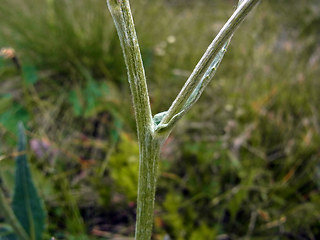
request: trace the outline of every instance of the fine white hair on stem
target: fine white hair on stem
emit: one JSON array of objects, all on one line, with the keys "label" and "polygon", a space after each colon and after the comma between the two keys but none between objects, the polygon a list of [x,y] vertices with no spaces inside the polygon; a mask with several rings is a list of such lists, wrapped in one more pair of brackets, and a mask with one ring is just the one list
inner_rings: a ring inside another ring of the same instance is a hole
[{"label": "fine white hair on stem", "polygon": [[166,131],[164,130],[170,131],[177,121],[179,119],[184,115],[197,100],[203,91],[203,90],[215,73],[218,66],[222,59],[234,32],[247,15],[260,0],[240,0],[236,10],[222,28],[218,34],[211,43],[202,57],[187,80],[185,84],[165,115],[162,119],[156,131]]},{"label": "fine white hair on stem", "polygon": [[135,239],[140,240],[151,240],[153,217],[155,193],[157,177],[157,168],[159,157],[161,144],[168,136],[171,130],[176,123],[195,103],[215,73],[226,51],[233,34],[236,29],[246,16],[258,2],[260,0],[239,0],[237,9],[224,26],[209,46],[168,111],[157,114],[152,118],[145,74],[138,42],[135,30],[132,14],[130,8],[129,0],[107,0],[108,7],[110,11],[118,33],[127,69],[128,77],[134,105],[139,145],[139,177],[138,186],[137,217]]}]

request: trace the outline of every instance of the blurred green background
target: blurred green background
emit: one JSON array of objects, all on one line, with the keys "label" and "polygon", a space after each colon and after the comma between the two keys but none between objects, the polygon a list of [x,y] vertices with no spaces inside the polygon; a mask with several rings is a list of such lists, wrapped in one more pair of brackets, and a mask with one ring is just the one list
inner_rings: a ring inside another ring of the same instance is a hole
[{"label": "blurred green background", "polygon": [[[162,148],[156,203],[153,239],[201,240],[206,239],[320,239],[320,67],[320,2],[316,0],[299,1],[289,0],[263,0],[237,31],[226,55],[214,79],[194,108],[178,125]],[[0,60],[0,161],[1,187],[10,193],[13,185],[13,168],[18,120],[25,123],[30,144],[28,154],[31,162],[34,179],[45,202],[48,215],[46,239],[54,236],[58,239],[133,239],[135,218],[138,165],[138,147],[131,98],[119,41],[104,0],[0,0],[0,46],[2,53]],[[148,82],[153,114],[167,109],[206,48],[234,10],[236,0],[131,0],[132,7]]]}]

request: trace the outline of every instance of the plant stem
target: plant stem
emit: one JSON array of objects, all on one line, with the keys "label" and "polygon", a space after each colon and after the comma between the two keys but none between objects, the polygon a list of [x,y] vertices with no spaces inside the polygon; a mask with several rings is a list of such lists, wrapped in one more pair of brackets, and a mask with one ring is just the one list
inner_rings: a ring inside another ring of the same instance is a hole
[{"label": "plant stem", "polygon": [[1,189],[0,190],[0,209],[1,213],[14,230],[17,235],[18,235],[20,239],[25,240],[30,240],[30,239],[26,232],[21,225],[19,221],[16,217],[14,213],[6,200],[4,195]]},{"label": "plant stem", "polygon": [[162,125],[167,124],[175,115],[182,111],[184,106],[191,95],[198,85],[213,60],[221,49],[225,43],[232,35],[235,31],[239,25],[247,15],[260,0],[244,0],[229,19],[212,42],[198,63],[183,87],[178,95],[170,107],[166,115],[159,124]]},{"label": "plant stem", "polygon": [[146,81],[142,60],[133,20],[128,0],[107,0],[108,7],[110,11],[118,33],[127,69],[130,87],[132,93],[137,127],[139,146],[139,170],[138,191],[136,228],[135,239],[140,240],[150,240],[152,232],[154,204],[156,186],[158,162],[161,143],[165,138],[164,136],[160,138],[154,135],[154,124],[152,117]]},{"label": "plant stem", "polygon": [[157,177],[157,172],[161,141],[151,135],[148,135],[143,144],[140,154],[139,179],[138,185],[137,216],[136,227],[135,240],[151,240],[153,221],[153,216],[155,196]]},{"label": "plant stem", "polygon": [[[200,80],[197,85],[194,89],[190,95],[189,92],[181,93],[180,91],[180,100],[186,100],[182,97],[188,97],[180,111],[172,117],[170,118],[170,114],[166,111],[167,118],[171,119],[166,123],[162,123],[166,121],[164,118],[160,119],[160,123],[156,126],[155,133],[159,135],[163,133],[170,133],[170,132],[177,122],[180,119],[184,116],[197,101],[200,97],[202,93],[215,74],[227,50],[233,36],[233,33],[231,35],[222,47],[208,64],[208,67],[204,67],[205,70],[203,76],[199,75]],[[241,4],[246,0],[239,0],[237,7],[241,6]],[[195,77],[194,81],[199,81]],[[183,93],[185,96],[181,97]],[[172,109],[174,106],[169,107]]]},{"label": "plant stem", "polygon": [[135,112],[139,142],[143,140],[147,132],[152,132],[153,126],[152,116],[151,111],[147,87],[146,79],[143,65],[140,50],[129,3],[129,0],[107,0],[107,3],[118,33],[123,53],[128,75],[128,79],[133,99],[133,103]]},{"label": "plant stem", "polygon": [[[206,85],[214,73],[223,56],[224,51],[221,52],[222,47],[228,45],[228,41],[237,27],[259,0],[239,0],[243,2],[225,25],[211,44],[197,65],[181,91],[159,124],[158,120],[153,121],[147,87],[145,74],[138,42],[134,26],[133,18],[130,9],[129,0],[106,0],[118,33],[127,69],[130,88],[132,93],[137,127],[139,146],[139,172],[138,191],[136,231],[135,236],[136,240],[150,240],[152,233],[154,203],[156,187],[158,162],[161,144],[166,139],[170,132],[171,128],[163,133],[155,129],[161,125],[165,126],[170,120],[179,118],[178,113],[182,111],[186,103],[188,102],[186,110],[188,110],[198,98]],[[207,72],[207,75],[204,80],[203,75]],[[212,67],[212,61],[217,62]],[[199,85],[202,79],[204,83]],[[183,110],[182,114],[186,113]]]}]

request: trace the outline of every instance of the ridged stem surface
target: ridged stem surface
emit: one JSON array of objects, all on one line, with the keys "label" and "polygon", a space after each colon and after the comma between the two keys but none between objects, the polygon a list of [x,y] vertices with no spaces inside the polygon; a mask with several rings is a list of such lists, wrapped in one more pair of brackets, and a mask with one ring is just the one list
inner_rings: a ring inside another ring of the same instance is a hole
[{"label": "ridged stem surface", "polygon": [[116,27],[120,40],[127,69],[130,87],[133,98],[137,128],[139,145],[139,168],[138,191],[136,228],[135,239],[140,240],[150,240],[152,232],[154,204],[156,187],[157,173],[158,162],[161,142],[163,139],[154,136],[154,123],[152,117],[146,81],[143,65],[130,7],[128,0],[107,0],[108,7],[110,11]]}]

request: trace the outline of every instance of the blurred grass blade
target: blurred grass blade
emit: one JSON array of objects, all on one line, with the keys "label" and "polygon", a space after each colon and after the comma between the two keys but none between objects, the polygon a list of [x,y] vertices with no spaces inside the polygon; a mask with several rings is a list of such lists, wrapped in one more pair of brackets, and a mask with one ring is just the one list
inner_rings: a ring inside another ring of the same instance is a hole
[{"label": "blurred grass blade", "polygon": [[22,123],[19,123],[18,133],[19,137],[18,142],[18,150],[21,154],[16,159],[15,184],[14,194],[13,199],[12,206],[15,214],[20,222],[22,226],[29,235],[31,240],[41,240],[44,228],[45,222],[45,212],[43,207],[42,202],[38,195],[34,184],[32,179],[30,169],[27,161],[26,150],[26,137],[24,128]]}]

